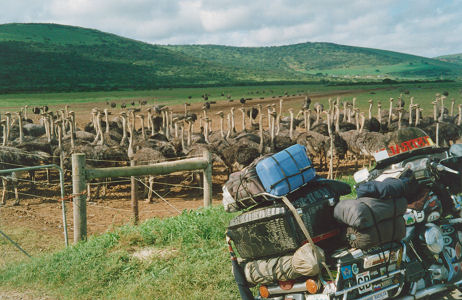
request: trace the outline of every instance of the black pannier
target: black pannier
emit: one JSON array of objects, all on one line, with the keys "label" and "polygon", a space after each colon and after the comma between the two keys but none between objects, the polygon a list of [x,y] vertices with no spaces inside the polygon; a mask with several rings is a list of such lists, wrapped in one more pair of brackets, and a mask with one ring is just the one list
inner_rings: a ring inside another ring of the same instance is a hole
[{"label": "black pannier", "polygon": [[[278,201],[271,205],[255,209],[244,213],[231,220],[227,234],[233,241],[238,252],[243,259],[255,259],[285,255],[298,249],[307,240],[289,209],[282,202]],[[346,184],[330,180],[315,180],[287,196],[299,213],[313,240],[317,245],[324,249],[334,245],[332,237],[339,236],[340,231],[338,224],[333,217],[333,207],[338,201],[339,192],[333,192],[331,186],[339,186],[342,193],[349,192]]]},{"label": "black pannier", "polygon": [[352,247],[363,249],[367,249],[387,242],[398,241],[405,236],[405,225],[403,215],[406,211],[407,205],[407,200],[403,197],[385,200],[366,197],[346,200],[341,201],[334,209],[334,216],[338,221],[347,225],[347,239]]}]

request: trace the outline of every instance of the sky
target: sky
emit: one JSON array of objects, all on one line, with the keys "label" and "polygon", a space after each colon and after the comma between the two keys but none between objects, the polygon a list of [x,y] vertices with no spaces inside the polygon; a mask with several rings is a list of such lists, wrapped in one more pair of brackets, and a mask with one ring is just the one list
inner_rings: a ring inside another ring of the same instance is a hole
[{"label": "sky", "polygon": [[462,53],[462,0],[305,0],[12,0],[0,0],[0,24],[17,22],[24,23],[54,23],[91,28],[154,44],[214,44],[236,46],[276,46],[307,42],[330,42],[340,44],[389,50],[430,57],[451,54]]}]

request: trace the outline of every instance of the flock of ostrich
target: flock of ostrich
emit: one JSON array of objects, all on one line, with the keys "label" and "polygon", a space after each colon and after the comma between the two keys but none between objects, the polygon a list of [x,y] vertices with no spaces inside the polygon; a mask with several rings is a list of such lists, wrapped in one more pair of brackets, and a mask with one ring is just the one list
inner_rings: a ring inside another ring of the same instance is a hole
[{"label": "flock of ostrich", "polygon": [[[244,167],[261,155],[277,152],[296,143],[306,146],[309,157],[317,160],[317,170],[328,170],[328,176],[333,177],[341,163],[355,161],[357,166],[359,157],[371,158],[374,153],[384,148],[392,132],[407,126],[418,127],[428,133],[437,144],[443,146],[461,142],[462,131],[461,120],[462,105],[455,106],[455,100],[445,104],[446,96],[438,94],[433,102],[433,113],[424,117],[421,106],[411,96],[406,105],[401,95],[398,99],[390,98],[387,106],[378,101],[369,100],[369,110],[360,112],[357,100],[328,99],[327,105],[312,102],[308,96],[304,96],[304,103],[297,112],[292,107],[285,114],[284,105],[293,99],[281,97],[268,104],[253,104],[242,99],[240,105],[231,107],[229,111],[211,111],[211,102],[206,102],[200,111],[192,111],[186,102],[183,111],[175,112],[167,105],[148,105],[144,102],[139,108],[126,108],[116,113],[114,103],[103,109],[93,108],[89,120],[81,129],[76,125],[76,115],[68,105],[53,112],[46,107],[23,107],[15,113],[3,113],[0,119],[2,143],[0,147],[0,168],[7,169],[54,163],[59,165],[65,170],[71,170],[71,154],[76,153],[85,153],[89,167],[104,167],[125,165],[133,159],[137,164],[150,164],[166,160],[201,156],[204,150],[211,152],[213,161],[224,166],[228,174]],[[1,205],[5,205],[9,189],[13,187],[15,194],[14,206],[19,204],[18,189],[18,178],[24,177],[22,172],[15,172],[2,177],[3,189]],[[29,171],[31,188],[34,183],[34,171]],[[150,194],[147,201],[153,201]],[[152,179],[149,183],[152,191]]]}]

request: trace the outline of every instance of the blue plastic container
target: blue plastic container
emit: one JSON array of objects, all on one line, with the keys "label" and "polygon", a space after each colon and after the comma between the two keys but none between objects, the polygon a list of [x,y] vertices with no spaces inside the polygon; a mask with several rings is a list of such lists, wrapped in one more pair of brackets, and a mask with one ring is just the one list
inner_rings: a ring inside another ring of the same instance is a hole
[{"label": "blue plastic container", "polygon": [[280,196],[285,195],[314,179],[316,174],[311,161],[306,154],[306,150],[304,146],[297,144],[260,161],[256,166],[256,171],[259,178],[267,192],[276,196]]}]

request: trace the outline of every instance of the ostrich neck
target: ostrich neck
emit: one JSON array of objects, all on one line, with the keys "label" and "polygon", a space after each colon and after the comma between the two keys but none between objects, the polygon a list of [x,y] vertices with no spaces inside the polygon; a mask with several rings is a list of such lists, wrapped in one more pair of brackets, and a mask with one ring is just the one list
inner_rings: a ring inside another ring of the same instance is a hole
[{"label": "ostrich neck", "polygon": [[416,111],[416,115],[415,126],[418,126],[420,122],[420,109],[418,106],[415,111]]},{"label": "ostrich neck", "polygon": [[19,142],[22,143],[23,143],[24,138],[23,125],[22,115],[20,113],[18,116],[19,132]]},{"label": "ostrich neck", "polygon": [[180,137],[182,152],[185,153],[186,153],[186,150],[184,136],[184,126],[181,126],[180,129]]},{"label": "ostrich neck", "polygon": [[337,111],[335,123],[335,128],[336,132],[339,132],[340,130],[339,123],[340,115],[340,111],[337,106]]},{"label": "ostrich neck", "polygon": [[6,124],[3,124],[3,141],[2,145],[5,146],[6,146],[7,140],[7,133]]},{"label": "ostrich neck", "polygon": [[307,130],[309,131],[311,127],[311,110],[308,110],[307,115]]},{"label": "ostrich neck", "polygon": [[142,136],[143,140],[146,140],[146,138],[144,124],[144,118],[141,117],[140,119],[141,125]]},{"label": "ostrich neck", "polygon": [[262,154],[263,154],[264,145],[263,134],[263,117],[261,113],[261,109],[258,109],[259,119],[259,135],[260,139],[259,144],[259,153]]},{"label": "ostrich neck", "polygon": [[271,128],[271,147],[275,148],[274,147],[274,143],[275,133],[275,122],[274,117],[272,117]]},{"label": "ostrich neck", "polygon": [[363,130],[365,122],[365,120],[364,115],[361,119],[361,125],[359,130],[360,134]]},{"label": "ostrich neck", "polygon": [[60,112],[61,116],[61,120],[62,120],[60,123],[62,131],[63,136],[65,133],[66,125],[65,125],[67,121],[65,113],[62,109]]},{"label": "ostrich neck", "polygon": [[246,129],[246,125],[245,118],[246,120],[245,115],[245,110],[242,110],[242,131],[245,131]]},{"label": "ostrich neck", "polygon": [[75,145],[75,119],[72,115],[71,117],[70,126],[71,134],[70,132],[71,136],[70,136],[71,138],[71,148],[74,149]]},{"label": "ostrich neck", "polygon": [[105,113],[105,117],[106,127],[105,129],[106,133],[109,133],[109,125],[108,114],[107,110],[103,113]]},{"label": "ostrich neck", "polygon": [[392,108],[393,110],[392,102],[390,102],[389,113],[389,117],[388,115],[389,124],[391,122],[392,116]]},{"label": "ostrich neck", "polygon": [[134,130],[133,127],[135,126],[129,126],[129,143],[127,153],[129,159],[132,160],[134,156],[133,141]]},{"label": "ostrich neck", "polygon": [[290,113],[290,121],[289,136],[292,140],[293,137],[293,129],[294,115],[292,111]]},{"label": "ostrich neck", "polygon": [[192,140],[192,122],[189,122],[188,125],[188,135],[187,146],[190,146],[192,141],[191,138]]},{"label": "ostrich neck", "polygon": [[227,127],[228,125],[226,137],[229,138],[231,134],[231,121],[230,114],[228,114],[227,117]]},{"label": "ostrich neck", "polygon": [[98,113],[97,118],[98,130],[100,134],[100,140],[99,144],[102,145],[103,145],[105,141],[104,140],[104,136],[102,128],[101,117],[100,113],[99,115]]},{"label": "ostrich neck", "polygon": [[147,125],[147,129],[150,130],[152,129],[152,117],[151,112],[152,111],[148,110],[147,115],[148,124]]},{"label": "ostrich neck", "polygon": [[413,119],[413,107],[410,107],[409,110],[409,125],[412,125]]},{"label": "ostrich neck", "polygon": [[208,120],[204,120],[205,123],[204,128],[204,138],[206,143],[209,143],[208,136]]},{"label": "ostrich neck", "polygon": [[231,124],[232,132],[236,132],[235,127],[234,111],[234,109],[231,109]]},{"label": "ostrich neck", "polygon": [[223,127],[224,123],[223,125],[224,121],[223,116],[221,116],[220,119],[220,132],[222,139],[225,135],[224,134],[224,129]]},{"label": "ostrich neck", "polygon": [[63,147],[62,149],[62,126],[58,126],[57,128],[58,134],[58,150],[59,148],[62,152]]},{"label": "ostrich neck", "polygon": [[44,123],[47,139],[48,143],[52,142],[51,141],[50,126],[49,121],[47,116],[44,116]]},{"label": "ostrich neck", "polygon": [[122,131],[123,129],[122,138],[120,144],[121,145],[123,145],[127,138],[127,121],[125,116],[121,116],[122,120]]},{"label": "ostrich neck", "polygon": [[9,115],[7,115],[6,120],[6,145],[8,144],[9,136],[10,136],[11,124],[11,120]]},{"label": "ostrich neck", "polygon": [[372,117],[372,103],[369,107],[368,116],[369,121]]}]

